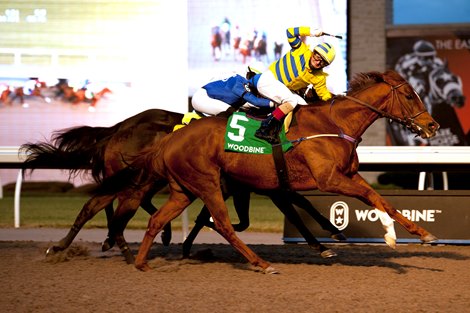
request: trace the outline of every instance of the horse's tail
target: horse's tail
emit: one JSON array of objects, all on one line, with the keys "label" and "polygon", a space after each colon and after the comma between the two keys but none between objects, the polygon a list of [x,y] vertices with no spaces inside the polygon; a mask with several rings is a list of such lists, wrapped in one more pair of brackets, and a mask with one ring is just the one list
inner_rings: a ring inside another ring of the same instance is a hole
[{"label": "horse's tail", "polygon": [[75,176],[79,172],[88,169],[88,164],[83,162],[84,159],[81,154],[76,154],[61,150],[52,144],[47,142],[42,142],[38,143],[29,143],[23,144],[19,149],[27,155],[22,165],[24,176],[28,170],[32,172],[36,169],[68,169],[71,177]]},{"label": "horse's tail", "polygon": [[59,132],[55,132],[53,136],[53,141],[56,147],[60,150],[68,153],[70,157],[78,157],[82,160],[82,165],[91,171],[91,175],[96,182],[101,182],[105,174],[105,170],[104,153],[108,143],[112,137],[119,129],[120,123],[119,123],[111,127],[98,127],[82,126],[68,129]]},{"label": "horse's tail", "polygon": [[27,155],[23,165],[23,169],[28,169],[32,171],[38,168],[53,168],[68,169],[70,173],[70,177],[77,175],[81,171],[91,171],[92,177],[96,182],[100,182],[104,174],[104,150],[111,137],[119,128],[119,123],[111,127],[96,127],[84,126],[76,127],[54,132],[52,136],[51,142],[28,143],[22,145],[19,149]]}]

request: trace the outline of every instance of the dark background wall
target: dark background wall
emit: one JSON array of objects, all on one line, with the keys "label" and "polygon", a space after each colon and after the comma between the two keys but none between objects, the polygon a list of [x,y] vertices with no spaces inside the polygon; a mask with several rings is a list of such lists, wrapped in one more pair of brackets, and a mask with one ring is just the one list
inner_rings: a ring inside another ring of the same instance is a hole
[{"label": "dark background wall", "polygon": [[[391,21],[392,13],[392,0],[355,0],[349,2],[349,65],[348,63],[349,77],[351,78],[356,74],[361,72],[376,71],[384,71],[386,60],[386,27],[387,21]],[[377,121],[367,130],[362,139],[361,145],[366,145],[370,146],[379,145],[385,145],[385,120],[381,119]]]}]

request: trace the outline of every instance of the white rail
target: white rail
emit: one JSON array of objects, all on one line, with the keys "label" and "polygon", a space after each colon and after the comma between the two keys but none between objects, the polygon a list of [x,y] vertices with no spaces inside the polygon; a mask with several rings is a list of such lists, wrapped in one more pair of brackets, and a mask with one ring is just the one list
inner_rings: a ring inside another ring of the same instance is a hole
[{"label": "white rail", "polygon": [[[447,190],[447,169],[463,171],[470,171],[470,146],[439,146],[431,147],[387,146],[364,146],[357,149],[360,165],[360,171],[364,171],[411,170],[420,172],[418,184],[418,190],[424,190],[426,173],[434,171],[443,173],[444,189]],[[26,155],[19,153],[19,147],[15,146],[4,146],[0,148],[0,168],[15,168],[19,169],[15,188],[14,201],[14,215],[15,227],[18,228],[20,224],[20,199],[22,180],[22,174],[21,165]],[[0,199],[3,194],[2,190],[1,177],[0,180]],[[187,222],[183,215],[183,222]]]}]

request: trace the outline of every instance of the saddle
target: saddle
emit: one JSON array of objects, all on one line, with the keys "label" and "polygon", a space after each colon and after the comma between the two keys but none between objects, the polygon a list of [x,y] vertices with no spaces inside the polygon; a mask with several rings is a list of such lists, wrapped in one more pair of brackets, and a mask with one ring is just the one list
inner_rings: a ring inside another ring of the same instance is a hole
[{"label": "saddle", "polygon": [[[173,132],[187,125],[194,119],[199,119],[205,117],[203,113],[195,111],[184,114],[181,123],[174,126]],[[264,119],[270,111],[268,113],[264,112],[257,112],[261,109],[248,109],[240,108],[238,112],[246,112],[247,116],[253,119],[258,120]],[[293,119],[293,112],[289,112],[286,116],[284,120],[284,128],[286,134],[288,131]],[[216,116],[225,117],[228,119],[233,112],[231,112],[230,115],[223,115],[221,114]]]}]

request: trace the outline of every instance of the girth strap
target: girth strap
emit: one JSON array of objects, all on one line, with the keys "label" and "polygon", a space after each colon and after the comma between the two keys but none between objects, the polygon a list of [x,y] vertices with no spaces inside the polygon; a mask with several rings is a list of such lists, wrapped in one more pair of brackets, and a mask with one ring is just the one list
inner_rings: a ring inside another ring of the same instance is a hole
[{"label": "girth strap", "polygon": [[291,190],[288,179],[288,173],[286,164],[283,151],[282,150],[282,145],[278,144],[276,144],[272,146],[272,153],[279,182],[280,189],[283,191],[291,191]]}]

